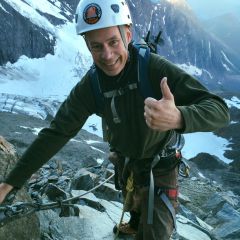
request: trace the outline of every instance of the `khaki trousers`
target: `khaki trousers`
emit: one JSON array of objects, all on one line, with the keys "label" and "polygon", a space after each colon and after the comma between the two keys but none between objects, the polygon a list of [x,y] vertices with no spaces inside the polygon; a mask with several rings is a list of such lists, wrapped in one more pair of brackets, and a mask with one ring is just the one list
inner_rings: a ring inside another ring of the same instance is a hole
[{"label": "khaki trousers", "polygon": [[[130,205],[128,211],[134,211],[140,214],[140,222],[138,227],[138,231],[135,237],[135,240],[169,240],[174,228],[174,224],[172,216],[169,210],[165,204],[160,197],[155,194],[154,198],[153,221],[152,225],[147,224],[148,208],[148,198],[149,188],[147,187],[135,186],[132,196],[131,207]],[[154,177],[155,186],[164,189],[176,189],[177,185],[178,167],[170,171],[165,174],[158,174],[158,172],[155,172]],[[177,197],[170,200],[175,210],[178,206]]]}]

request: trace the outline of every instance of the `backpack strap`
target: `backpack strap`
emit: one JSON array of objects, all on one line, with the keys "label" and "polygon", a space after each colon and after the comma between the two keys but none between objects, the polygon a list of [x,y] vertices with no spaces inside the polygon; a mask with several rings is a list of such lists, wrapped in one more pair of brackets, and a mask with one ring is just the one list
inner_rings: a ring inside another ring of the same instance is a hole
[{"label": "backpack strap", "polygon": [[133,43],[133,45],[138,51],[138,70],[137,68],[138,74],[138,83],[140,90],[141,93],[144,99],[145,99],[148,97],[155,97],[155,95],[152,88],[151,83],[149,79],[149,65],[150,53],[150,49],[146,43]]},{"label": "backpack strap", "polygon": [[97,114],[101,115],[103,113],[104,103],[104,98],[100,84],[99,79],[96,68],[97,67],[93,64],[90,69],[89,71],[90,77],[90,81],[92,89],[94,93],[95,101],[97,112]]},{"label": "backpack strap", "polygon": [[115,98],[118,96],[124,95],[127,91],[135,89],[137,89],[138,86],[137,83],[132,83],[125,86],[124,88],[116,89],[106,92],[102,92],[98,75],[95,65],[93,64],[89,71],[90,77],[91,86],[94,93],[95,98],[95,102],[97,111],[97,114],[101,116],[103,112],[104,108],[104,99],[111,98],[111,108],[113,116],[113,119],[115,123],[120,123],[121,121],[119,116],[118,115],[115,105]]},{"label": "backpack strap", "polygon": [[97,110],[97,114],[100,115],[103,113],[104,105],[104,98],[111,98],[111,108],[113,116],[114,123],[120,123],[121,121],[118,115],[115,105],[115,98],[118,96],[124,95],[128,90],[132,90],[138,88],[140,89],[140,92],[144,99],[148,97],[155,97],[149,78],[148,70],[150,54],[150,50],[147,44],[141,43],[133,43],[133,45],[138,51],[137,57],[138,67],[137,65],[138,78],[138,82],[129,84],[123,88],[119,89],[115,89],[111,91],[106,92],[102,92],[100,84],[99,79],[95,65],[93,64],[89,72],[91,85],[94,93],[96,106]]},{"label": "backpack strap", "polygon": [[105,92],[103,94],[105,98],[111,98],[111,108],[113,116],[113,121],[116,123],[120,123],[121,121],[121,120],[117,112],[115,105],[115,98],[118,96],[124,95],[126,91],[136,89],[137,87],[137,83],[127,84],[124,88],[116,89],[111,91]]}]

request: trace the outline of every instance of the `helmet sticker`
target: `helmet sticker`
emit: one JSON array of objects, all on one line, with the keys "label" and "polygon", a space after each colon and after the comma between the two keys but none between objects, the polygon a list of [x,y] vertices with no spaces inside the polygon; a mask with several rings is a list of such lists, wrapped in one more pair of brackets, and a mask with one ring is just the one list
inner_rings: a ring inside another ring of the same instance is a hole
[{"label": "helmet sticker", "polygon": [[119,13],[119,5],[117,4],[113,4],[112,3],[111,8],[115,13]]},{"label": "helmet sticker", "polygon": [[102,13],[102,11],[99,5],[94,3],[87,5],[84,10],[83,14],[83,18],[86,23],[89,24],[95,24],[100,20]]}]

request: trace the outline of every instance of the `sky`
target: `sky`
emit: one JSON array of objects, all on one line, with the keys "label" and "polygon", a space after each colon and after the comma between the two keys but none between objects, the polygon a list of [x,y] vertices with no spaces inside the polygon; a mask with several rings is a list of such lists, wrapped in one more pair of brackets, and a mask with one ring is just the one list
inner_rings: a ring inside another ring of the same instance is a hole
[{"label": "sky", "polygon": [[[30,97],[39,97],[45,99],[49,99],[64,100],[74,85],[78,82],[80,78],[76,73],[76,68],[86,73],[86,71],[92,63],[89,53],[82,37],[75,34],[75,28],[73,23],[69,23],[60,27],[56,28],[45,18],[33,9],[39,9],[50,14],[58,14],[60,10],[49,5],[46,0],[42,0],[47,4],[39,4],[34,0],[26,0],[27,4],[19,0],[13,2],[9,0],[5,0],[23,15],[31,20],[37,25],[44,26],[57,37],[57,43],[55,49],[55,55],[48,54],[44,58],[36,59],[30,59],[23,55],[15,64],[8,63],[4,66],[0,67],[0,93],[17,94]],[[223,154],[227,148],[228,142],[226,139],[220,138],[211,133],[199,133],[192,135],[186,134],[186,143],[183,152],[186,158],[190,158],[195,156],[201,152],[205,152],[215,155],[229,164],[230,160],[225,158]],[[101,127],[101,119],[94,114],[83,127],[87,130],[97,135],[102,136]],[[201,74],[200,70],[193,66],[186,67],[180,66],[191,74]],[[240,100],[236,97],[228,101],[229,106],[236,106],[240,109]],[[36,114],[39,112],[38,106],[34,106],[27,111]],[[91,125],[97,126],[97,132],[91,126]],[[206,140],[207,138],[208,144],[206,145]],[[1,97],[0,99],[0,107],[1,105]],[[191,139],[198,139],[194,141]],[[194,142],[198,144],[193,145]],[[203,0],[200,2],[206,2]]]},{"label": "sky", "polygon": [[195,13],[199,18],[204,20],[209,19],[213,17],[221,15],[226,13],[233,12],[240,18],[240,0],[187,0],[188,3]]},{"label": "sky", "polygon": [[[197,16],[198,17],[202,20],[206,20],[227,13],[233,13],[240,18],[240,0],[186,0],[190,6]],[[155,3],[161,2],[161,0],[150,0]],[[183,1],[181,0],[167,0],[175,2],[179,1]]]}]

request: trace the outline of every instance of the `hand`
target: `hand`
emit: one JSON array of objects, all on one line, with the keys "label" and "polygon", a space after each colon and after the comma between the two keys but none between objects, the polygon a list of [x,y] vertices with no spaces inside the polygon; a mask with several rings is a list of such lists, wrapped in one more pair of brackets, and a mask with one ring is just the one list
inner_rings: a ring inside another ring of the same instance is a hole
[{"label": "hand", "polygon": [[166,131],[172,129],[181,129],[183,126],[183,122],[181,113],[178,109],[175,104],[174,97],[169,88],[166,77],[164,77],[160,83],[160,87],[162,92],[162,98],[159,100],[154,99],[149,97],[145,99],[144,116],[145,116],[146,124],[151,128],[155,130],[164,131]]},{"label": "hand", "polygon": [[5,183],[1,183],[0,186],[0,204],[2,203],[7,195],[13,188],[14,187],[10,185]]}]

